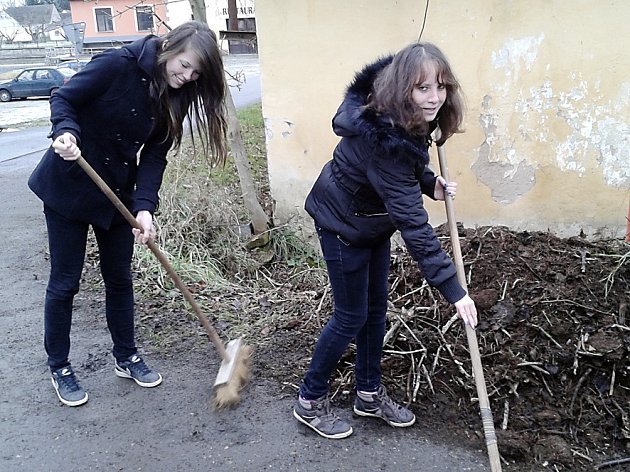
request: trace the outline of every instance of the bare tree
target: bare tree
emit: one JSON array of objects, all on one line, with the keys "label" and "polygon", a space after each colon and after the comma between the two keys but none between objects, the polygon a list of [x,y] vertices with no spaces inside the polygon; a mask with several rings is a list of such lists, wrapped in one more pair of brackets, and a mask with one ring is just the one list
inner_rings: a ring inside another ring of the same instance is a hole
[{"label": "bare tree", "polygon": [[227,0],[228,6],[228,30],[234,31],[238,31],[238,24],[237,7],[236,0]]},{"label": "bare tree", "polygon": [[44,31],[44,27],[33,14],[30,13],[23,19],[22,26],[26,32],[30,35],[33,40],[38,44]]},{"label": "bare tree", "polygon": [[10,31],[4,30],[6,31],[0,31],[0,40],[10,44],[10,42],[11,44],[17,35],[17,29]]},{"label": "bare tree", "polygon": [[[228,139],[238,174],[245,205],[250,217],[252,230],[255,235],[266,234],[270,224],[270,220],[261,205],[258,199],[250,168],[250,165],[243,141],[240,125],[231,93],[228,86],[226,94],[226,103],[228,126]],[[204,0],[189,0],[193,14],[193,18],[199,21],[207,22],[205,13],[206,9]],[[228,9],[232,3],[234,7],[234,17],[236,17],[235,0],[228,0]]]},{"label": "bare tree", "polygon": [[189,0],[191,7],[193,17],[195,20],[207,23],[206,8],[204,0]]}]

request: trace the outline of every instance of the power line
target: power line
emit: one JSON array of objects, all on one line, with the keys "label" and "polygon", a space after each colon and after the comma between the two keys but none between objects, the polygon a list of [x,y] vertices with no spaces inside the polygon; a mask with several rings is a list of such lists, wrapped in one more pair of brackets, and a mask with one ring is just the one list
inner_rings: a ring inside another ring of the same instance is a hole
[{"label": "power line", "polygon": [[422,26],[418,39],[418,42],[420,42],[423,32],[425,28],[427,17],[428,10],[429,6],[429,0],[426,0],[425,8]]}]

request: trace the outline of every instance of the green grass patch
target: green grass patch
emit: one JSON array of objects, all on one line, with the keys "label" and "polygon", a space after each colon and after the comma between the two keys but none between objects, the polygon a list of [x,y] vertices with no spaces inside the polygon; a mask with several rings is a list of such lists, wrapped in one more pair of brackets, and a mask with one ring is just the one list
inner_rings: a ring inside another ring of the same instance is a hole
[{"label": "green grass patch", "polygon": [[[287,225],[271,228],[269,245],[248,250],[245,245],[249,239],[249,217],[243,202],[238,173],[231,156],[222,168],[210,168],[207,163],[194,149],[188,137],[179,150],[171,153],[160,193],[160,205],[155,217],[158,230],[157,242],[167,256],[180,278],[194,290],[195,295],[205,301],[214,300],[213,314],[222,320],[231,332],[238,333],[260,332],[260,320],[253,320],[242,307],[248,306],[248,300],[260,298],[259,292],[293,284],[301,284],[322,286],[326,280],[319,255]],[[260,103],[238,111],[241,130],[259,200],[272,219],[268,180],[263,118]],[[174,285],[155,257],[146,249],[140,248],[135,252],[136,290],[154,297],[158,292],[166,299],[173,299],[175,291]],[[283,316],[274,312],[273,317]]]}]

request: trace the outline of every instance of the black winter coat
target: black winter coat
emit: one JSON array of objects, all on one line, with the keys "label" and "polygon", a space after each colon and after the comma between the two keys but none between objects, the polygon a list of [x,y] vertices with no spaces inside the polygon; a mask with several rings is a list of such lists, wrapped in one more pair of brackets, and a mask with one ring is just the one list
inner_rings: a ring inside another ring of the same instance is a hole
[{"label": "black winter coat", "polygon": [[305,208],[319,226],[335,233],[346,242],[359,247],[368,247],[384,242],[398,229],[411,255],[418,263],[429,284],[437,288],[450,303],[456,302],[466,294],[457,280],[455,266],[443,250],[428,220],[428,215],[423,205],[423,193],[433,199],[436,177],[428,167],[429,159],[428,149],[429,137],[414,137],[398,126],[392,126],[387,118],[365,107],[376,75],[392,61],[393,57],[386,57],[366,67],[357,74],[347,91],[345,98],[333,119],[333,131],[342,138],[334,150],[333,159],[326,164],[306,200]]},{"label": "black winter coat", "polygon": [[[76,136],[83,156],[134,214],[141,210],[155,211],[158,204],[158,194],[166,164],[166,155],[173,142],[166,138],[166,132],[158,128],[149,88],[156,72],[157,38],[151,35],[119,49],[111,49],[97,55],[50,98],[52,130],[50,135],[53,139],[67,131]],[[108,229],[118,211],[76,162],[64,160],[50,147],[28,180],[29,187],[49,207],[68,218],[92,224]]]}]

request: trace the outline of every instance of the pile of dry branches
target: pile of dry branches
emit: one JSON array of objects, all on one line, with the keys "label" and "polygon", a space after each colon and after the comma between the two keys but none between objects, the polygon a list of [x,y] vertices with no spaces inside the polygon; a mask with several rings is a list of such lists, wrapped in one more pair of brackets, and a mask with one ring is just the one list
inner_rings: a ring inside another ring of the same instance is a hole
[{"label": "pile of dry branches", "polygon": [[[462,248],[470,291],[480,310],[481,321],[477,333],[501,454],[507,460],[535,459],[539,462],[576,470],[580,464],[591,466],[612,454],[623,455],[626,443],[630,438],[630,360],[630,328],[626,319],[627,304],[630,299],[630,247],[620,241],[590,242],[581,238],[560,239],[546,233],[516,233],[503,228],[492,227],[463,231]],[[429,415],[437,415],[436,421],[462,422],[482,437],[476,395],[464,329],[438,294],[424,283],[415,263],[401,250],[395,254],[391,273],[392,301],[385,347],[384,365],[385,381],[403,391],[410,405]]]}]

